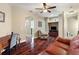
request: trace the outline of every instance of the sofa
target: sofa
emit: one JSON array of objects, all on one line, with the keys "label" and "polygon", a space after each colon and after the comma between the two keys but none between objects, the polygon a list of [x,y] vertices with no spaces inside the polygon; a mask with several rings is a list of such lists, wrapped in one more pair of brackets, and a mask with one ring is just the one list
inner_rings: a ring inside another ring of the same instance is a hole
[{"label": "sofa", "polygon": [[69,54],[72,55],[79,55],[79,35],[76,36],[72,39],[70,43]]},{"label": "sofa", "polygon": [[41,55],[68,55],[70,53],[68,53],[70,45],[70,39],[60,38],[62,37],[57,37],[54,42],[51,42],[45,50],[38,54]]}]

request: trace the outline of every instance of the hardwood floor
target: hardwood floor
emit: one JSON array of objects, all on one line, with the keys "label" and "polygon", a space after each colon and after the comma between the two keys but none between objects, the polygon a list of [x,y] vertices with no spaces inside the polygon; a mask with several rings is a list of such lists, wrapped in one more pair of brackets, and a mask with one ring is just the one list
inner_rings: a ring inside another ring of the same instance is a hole
[{"label": "hardwood floor", "polygon": [[[15,47],[11,49],[11,55],[36,55],[43,51],[45,48],[46,50],[46,48],[48,45],[48,41],[45,39],[36,39],[35,42],[34,50],[33,48],[32,50],[30,44],[28,44],[25,42],[21,43],[21,44],[16,46],[16,50]],[[7,53],[5,52],[4,51],[3,55],[7,55],[8,51]]]}]

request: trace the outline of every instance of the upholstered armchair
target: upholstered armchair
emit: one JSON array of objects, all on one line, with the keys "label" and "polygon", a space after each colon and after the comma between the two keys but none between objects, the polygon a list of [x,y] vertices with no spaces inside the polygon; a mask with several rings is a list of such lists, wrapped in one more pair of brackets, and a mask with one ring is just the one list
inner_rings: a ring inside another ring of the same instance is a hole
[{"label": "upholstered armchair", "polygon": [[35,35],[38,39],[41,35],[42,33],[39,29],[38,31],[36,31]]},{"label": "upholstered armchair", "polygon": [[70,43],[69,54],[72,55],[79,55],[79,35],[78,35],[72,39]]},{"label": "upholstered armchair", "polygon": [[46,49],[42,52],[39,54],[44,55],[68,55],[69,54],[68,49],[69,51],[70,41],[71,40],[59,37],[57,37],[54,41],[50,43]]}]

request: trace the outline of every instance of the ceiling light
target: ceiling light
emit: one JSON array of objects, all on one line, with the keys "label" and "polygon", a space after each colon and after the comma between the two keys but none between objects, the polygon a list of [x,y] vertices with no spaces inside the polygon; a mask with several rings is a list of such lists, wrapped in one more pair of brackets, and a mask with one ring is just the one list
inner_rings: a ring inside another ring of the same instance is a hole
[{"label": "ceiling light", "polygon": [[43,12],[47,12],[47,9],[46,9],[44,10],[43,11]]}]

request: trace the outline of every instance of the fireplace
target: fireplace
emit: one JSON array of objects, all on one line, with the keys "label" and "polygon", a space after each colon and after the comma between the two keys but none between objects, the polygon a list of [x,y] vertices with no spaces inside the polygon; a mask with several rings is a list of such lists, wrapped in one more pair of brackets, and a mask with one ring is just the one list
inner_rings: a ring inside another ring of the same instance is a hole
[{"label": "fireplace", "polygon": [[57,31],[57,30],[56,26],[52,26],[50,30],[53,31]]},{"label": "fireplace", "polygon": [[56,37],[58,36],[58,22],[51,22],[53,23],[49,23],[49,36]]}]

